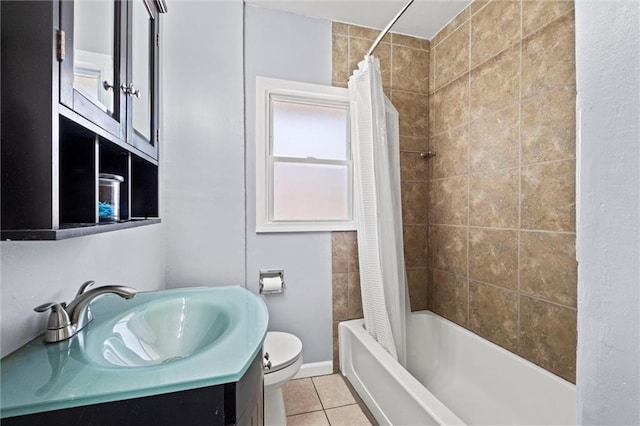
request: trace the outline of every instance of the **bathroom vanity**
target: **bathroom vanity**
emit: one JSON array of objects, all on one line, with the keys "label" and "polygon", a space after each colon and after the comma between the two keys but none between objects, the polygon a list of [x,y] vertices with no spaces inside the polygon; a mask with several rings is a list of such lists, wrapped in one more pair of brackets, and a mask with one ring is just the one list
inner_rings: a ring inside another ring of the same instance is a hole
[{"label": "bathroom vanity", "polygon": [[266,333],[268,314],[263,300],[242,287],[215,287],[211,288],[191,288],[139,293],[131,300],[125,300],[113,295],[105,295],[90,304],[94,320],[71,339],[56,343],[44,343],[41,336],[2,359],[0,412],[2,425],[69,424],[120,425],[127,424],[164,424],[259,425],[263,423],[263,369],[262,346]]},{"label": "bathroom vanity", "polygon": [[230,425],[256,426],[263,425],[262,376],[263,365],[262,354],[258,354],[247,371],[238,382],[234,382],[201,388],[145,397],[135,398],[51,411],[6,418],[1,419],[2,425],[41,425],[45,424],[62,425],[153,425]]}]

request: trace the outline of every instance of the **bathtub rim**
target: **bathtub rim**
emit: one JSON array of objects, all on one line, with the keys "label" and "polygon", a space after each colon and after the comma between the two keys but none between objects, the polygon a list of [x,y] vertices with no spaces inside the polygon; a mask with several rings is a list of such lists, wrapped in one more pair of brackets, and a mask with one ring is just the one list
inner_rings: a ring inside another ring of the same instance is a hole
[{"label": "bathtub rim", "polygon": [[491,341],[456,323],[430,310],[411,311],[410,315],[435,317],[436,320],[441,320],[452,327],[457,328],[460,332],[469,337],[484,344],[489,344],[494,349],[510,357],[515,357],[517,361],[522,362],[528,366],[534,368],[544,375],[575,392],[576,388],[576,385],[539,365],[521,356],[514,352],[508,350]]},{"label": "bathtub rim", "polygon": [[[339,357],[340,363],[340,370],[351,382],[376,419],[382,424],[390,424],[389,420],[357,376],[350,362],[352,357],[342,348],[347,348],[345,331],[349,331],[360,343],[366,347],[377,362],[385,365],[388,372],[398,379],[402,379],[401,383],[405,383],[409,386],[403,386],[411,397],[431,416],[440,424],[465,424],[461,419],[433,394],[417,379],[407,370],[403,367],[376,342],[364,328],[364,319],[359,319],[339,322],[338,328],[340,347]],[[428,310],[422,310],[409,313],[413,316],[420,316],[431,317],[430,320],[438,320],[462,333],[466,337],[484,344],[521,363],[526,367],[535,369],[537,373],[545,376],[558,385],[573,393],[576,398],[576,385],[513,352],[506,349],[473,332],[458,324]]]},{"label": "bathtub rim", "polygon": [[352,357],[348,357],[345,332],[350,332],[360,343],[366,347],[377,362],[383,365],[392,376],[400,382],[409,395],[439,424],[448,425],[464,425],[465,423],[429,391],[407,370],[372,338],[365,329],[363,318],[339,322],[338,328],[340,347],[340,371],[351,383],[376,419],[381,424],[392,424],[375,399],[365,387],[355,371],[351,362]]}]

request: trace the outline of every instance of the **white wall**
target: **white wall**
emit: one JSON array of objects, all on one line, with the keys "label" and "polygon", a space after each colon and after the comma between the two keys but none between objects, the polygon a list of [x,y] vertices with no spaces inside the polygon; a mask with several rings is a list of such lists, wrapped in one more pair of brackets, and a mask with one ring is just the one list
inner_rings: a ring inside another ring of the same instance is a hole
[{"label": "white wall", "polygon": [[578,134],[578,195],[577,254],[579,263],[578,276],[578,345],[577,364],[578,424],[640,425],[640,284],[639,258],[640,196],[640,4],[636,1],[576,1],[576,35]]},{"label": "white wall", "polygon": [[90,279],[96,280],[96,285],[115,283],[130,285],[141,290],[152,290],[165,288],[165,271],[168,286],[244,284],[245,280],[244,195],[244,136],[242,52],[243,22],[242,0],[230,0],[225,2],[169,1],[170,13],[161,17],[162,42],[161,61],[162,90],[161,161],[161,210],[162,224],[56,242],[2,242],[0,247],[2,251],[1,350],[3,356],[40,334],[46,326],[46,315],[33,313],[32,307],[48,301],[70,301],[81,283]]},{"label": "white wall", "polygon": [[331,233],[305,233],[255,234],[255,77],[259,76],[330,85],[331,79],[331,22],[324,20],[319,20],[267,9],[247,6],[245,10],[246,142],[247,242],[247,261],[248,289],[258,292],[258,277],[260,269],[285,269],[286,293],[265,296],[270,316],[269,329],[290,332],[298,336],[303,342],[303,357],[305,363],[328,361],[332,360],[332,295],[331,272]]},{"label": "white wall", "polygon": [[[270,313],[270,328],[295,333],[303,340],[305,362],[328,361],[332,358],[331,301],[331,241],[329,233],[255,235],[255,179],[254,168],[255,76],[259,75],[325,84],[331,84],[331,26],[329,22],[248,6],[243,27],[243,6],[240,0],[213,1],[169,1],[170,11],[163,19],[162,67],[163,103],[162,216],[167,238],[166,286],[246,284],[250,290],[258,292],[258,269],[284,269],[288,287],[284,295],[265,297]],[[246,119],[246,164],[245,159],[245,113]],[[243,59],[243,39],[246,53]],[[243,76],[247,86],[243,90]]]},{"label": "white wall", "polygon": [[34,313],[33,307],[49,301],[71,301],[81,283],[88,280],[96,280],[95,286],[114,284],[128,285],[141,290],[156,290],[164,287],[164,241],[161,224],[60,241],[40,242],[0,242],[1,257],[1,336],[0,349],[3,356],[45,331],[48,314]]},{"label": "white wall", "polygon": [[[284,295],[265,298],[270,310],[270,328],[293,332],[303,340],[305,362],[331,361],[331,239],[329,233],[255,235],[254,116],[255,76],[259,75],[326,84],[331,84],[331,23],[258,8],[248,8],[246,27],[247,56],[243,57],[244,10],[241,0],[221,1],[169,1],[169,14],[162,16],[161,63],[162,110],[161,139],[161,210],[162,224],[58,242],[2,242],[2,355],[7,354],[44,330],[46,318],[33,312],[32,307],[47,301],[69,300],[83,281],[94,278],[98,284],[119,283],[146,290],[168,287],[241,284],[256,292],[259,268],[284,268],[289,289]],[[244,59],[247,63],[247,205],[245,209]]]},{"label": "white wall", "polygon": [[164,151],[162,158],[162,218],[166,228],[167,248],[166,277],[168,287],[204,285],[241,285],[245,284],[244,129],[243,63],[243,5],[241,0],[220,1],[172,1],[168,3],[169,13],[162,16],[161,69],[162,104],[163,126],[161,136]]}]

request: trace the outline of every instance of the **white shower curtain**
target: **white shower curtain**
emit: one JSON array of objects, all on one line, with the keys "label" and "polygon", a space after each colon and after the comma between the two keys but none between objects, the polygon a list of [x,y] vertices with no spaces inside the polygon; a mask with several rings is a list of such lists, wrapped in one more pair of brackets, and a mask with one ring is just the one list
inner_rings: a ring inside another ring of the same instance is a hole
[{"label": "white shower curtain", "polygon": [[383,92],[379,60],[372,56],[366,56],[349,80],[349,88],[351,115],[351,135],[354,163],[354,191],[361,287],[365,325],[368,332],[393,356],[404,366],[406,365],[406,320],[408,301],[403,245],[400,184],[398,112]]}]

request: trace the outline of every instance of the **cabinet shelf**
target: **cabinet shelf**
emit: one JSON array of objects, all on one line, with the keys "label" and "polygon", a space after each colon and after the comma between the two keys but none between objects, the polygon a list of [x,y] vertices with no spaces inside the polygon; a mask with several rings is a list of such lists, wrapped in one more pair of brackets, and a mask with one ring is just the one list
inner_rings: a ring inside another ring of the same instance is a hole
[{"label": "cabinet shelf", "polygon": [[161,218],[151,218],[149,219],[134,219],[110,223],[86,223],[64,224],[58,229],[38,229],[16,230],[5,230],[1,231],[0,236],[2,240],[20,241],[39,240],[46,240],[50,241],[67,239],[132,228],[159,223],[161,222]]},{"label": "cabinet shelf", "polygon": [[116,137],[84,117],[64,105],[60,104],[58,108],[59,115],[78,125],[92,133],[124,149],[134,153],[148,162],[155,165],[158,165],[158,160],[152,157],[146,153],[128,144],[121,139]]}]

